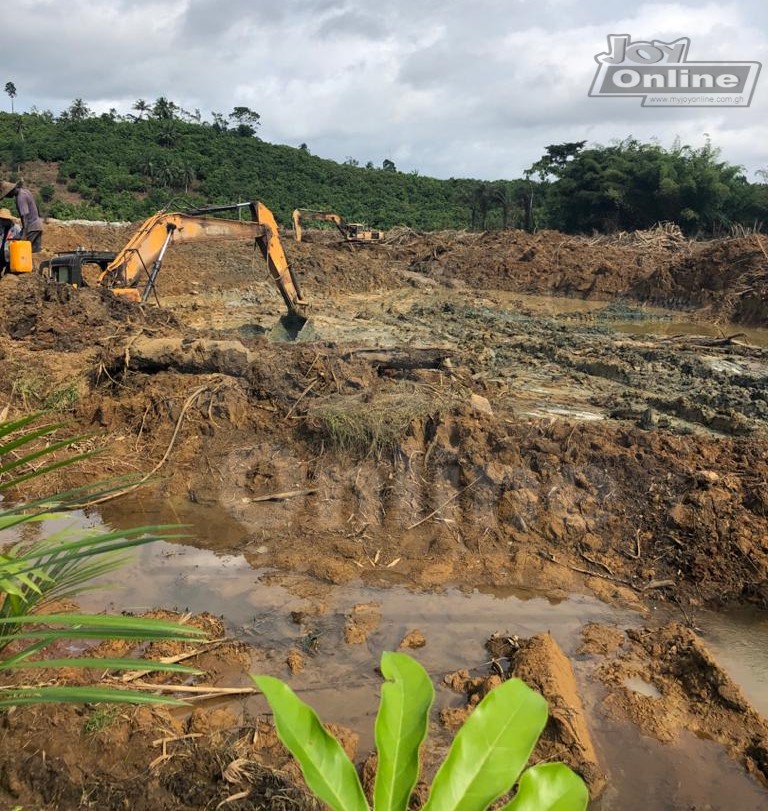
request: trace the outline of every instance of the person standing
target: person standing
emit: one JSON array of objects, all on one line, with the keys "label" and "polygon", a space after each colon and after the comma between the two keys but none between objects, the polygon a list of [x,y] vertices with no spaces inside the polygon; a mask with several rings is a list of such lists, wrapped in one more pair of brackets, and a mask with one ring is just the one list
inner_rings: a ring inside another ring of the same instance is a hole
[{"label": "person standing", "polygon": [[42,247],[42,237],[43,225],[33,195],[28,189],[24,188],[21,182],[14,184],[3,181],[0,185],[0,198],[9,197],[14,197],[22,224],[22,232],[21,239],[28,240],[31,244],[32,253],[39,253]]}]

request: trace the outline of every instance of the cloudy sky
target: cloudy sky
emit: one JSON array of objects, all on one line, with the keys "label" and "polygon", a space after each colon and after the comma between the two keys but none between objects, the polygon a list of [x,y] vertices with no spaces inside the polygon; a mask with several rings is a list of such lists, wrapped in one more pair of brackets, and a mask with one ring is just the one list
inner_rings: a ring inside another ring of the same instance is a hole
[{"label": "cloudy sky", "polygon": [[127,113],[136,99],[166,96],[188,109],[229,113],[235,105],[249,106],[261,114],[263,139],[296,146],[305,141],[314,154],[335,159],[394,160],[399,169],[440,177],[509,178],[519,176],[551,143],[582,140],[601,144],[631,136],[670,145],[676,136],[697,147],[709,134],[727,161],[744,165],[750,174],[768,167],[768,67],[758,81],[751,108],[648,109],[640,107],[640,99],[589,98],[587,94],[596,69],[595,54],[605,50],[607,34],[627,33],[635,40],[691,38],[689,60],[755,60],[768,63],[768,4],[763,0],[648,2],[642,0],[388,0],[375,3],[356,0],[131,0],[14,0],[12,13],[3,15],[0,86],[11,80],[18,86],[17,109],[50,109],[58,113],[78,96],[99,112],[112,107]]}]

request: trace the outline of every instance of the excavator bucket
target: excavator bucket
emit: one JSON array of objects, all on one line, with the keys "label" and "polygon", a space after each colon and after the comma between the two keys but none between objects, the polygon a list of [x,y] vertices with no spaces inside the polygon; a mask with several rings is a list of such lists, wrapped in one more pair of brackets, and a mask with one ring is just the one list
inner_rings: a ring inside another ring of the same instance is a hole
[{"label": "excavator bucket", "polygon": [[293,313],[281,317],[278,322],[268,335],[269,340],[275,342],[281,342],[308,341],[316,339],[317,335],[311,320],[297,314]]}]

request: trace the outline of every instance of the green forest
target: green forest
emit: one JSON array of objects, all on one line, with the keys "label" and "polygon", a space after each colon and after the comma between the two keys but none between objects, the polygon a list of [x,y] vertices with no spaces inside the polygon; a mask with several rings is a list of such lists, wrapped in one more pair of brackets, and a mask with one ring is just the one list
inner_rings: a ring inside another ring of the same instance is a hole
[{"label": "green forest", "polygon": [[605,146],[575,142],[542,147],[542,156],[520,178],[486,181],[467,179],[436,179],[399,171],[392,160],[361,166],[353,158],[341,163],[312,155],[305,144],[294,146],[271,144],[258,138],[260,115],[246,107],[237,107],[228,115],[213,112],[211,122],[163,97],[150,104],[138,99],[130,115],[120,116],[115,110],[96,116],[80,98],[58,116],[49,111],[0,113],[0,158],[3,180],[24,179],[41,162],[57,168],[51,181],[33,187],[44,215],[60,218],[139,220],[160,209],[193,207],[258,199],[264,201],[285,225],[294,207],[334,210],[349,220],[383,228],[404,225],[423,230],[450,228],[490,229],[508,227],[532,229],[553,228],[573,234],[649,228],[659,221],[677,222],[687,234],[719,235],[740,227],[762,229],[768,215],[768,185],[748,182],[743,169],[721,160],[717,148],[709,143],[699,149],[676,143],[669,148],[628,139]]}]

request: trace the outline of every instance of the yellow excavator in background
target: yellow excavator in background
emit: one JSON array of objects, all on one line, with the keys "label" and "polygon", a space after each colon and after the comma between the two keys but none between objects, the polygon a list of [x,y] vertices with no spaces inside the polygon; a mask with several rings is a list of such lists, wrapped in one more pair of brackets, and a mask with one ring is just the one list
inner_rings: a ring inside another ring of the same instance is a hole
[{"label": "yellow excavator in background", "polygon": [[[59,254],[41,263],[40,270],[48,280],[80,286],[89,284],[82,273],[84,269],[97,267],[96,284],[111,290],[114,294],[135,302],[146,302],[155,290],[157,280],[167,249],[171,243],[224,240],[253,239],[266,261],[270,274],[285,302],[289,314],[280,319],[288,337],[295,338],[307,323],[308,302],[303,299],[298,280],[289,267],[279,238],[278,227],[272,212],[260,201],[211,207],[173,213],[162,211],[151,216],[141,225],[121,251],[114,253],[79,249],[70,253]],[[210,217],[209,214],[249,208],[251,221]]]},{"label": "yellow excavator in background", "polygon": [[384,231],[371,229],[360,223],[348,223],[339,215],[335,213],[308,209],[294,209],[292,216],[292,220],[295,239],[298,243],[302,241],[302,222],[306,220],[314,221],[333,222],[344,237],[347,242],[363,243],[380,242],[384,236]]}]

